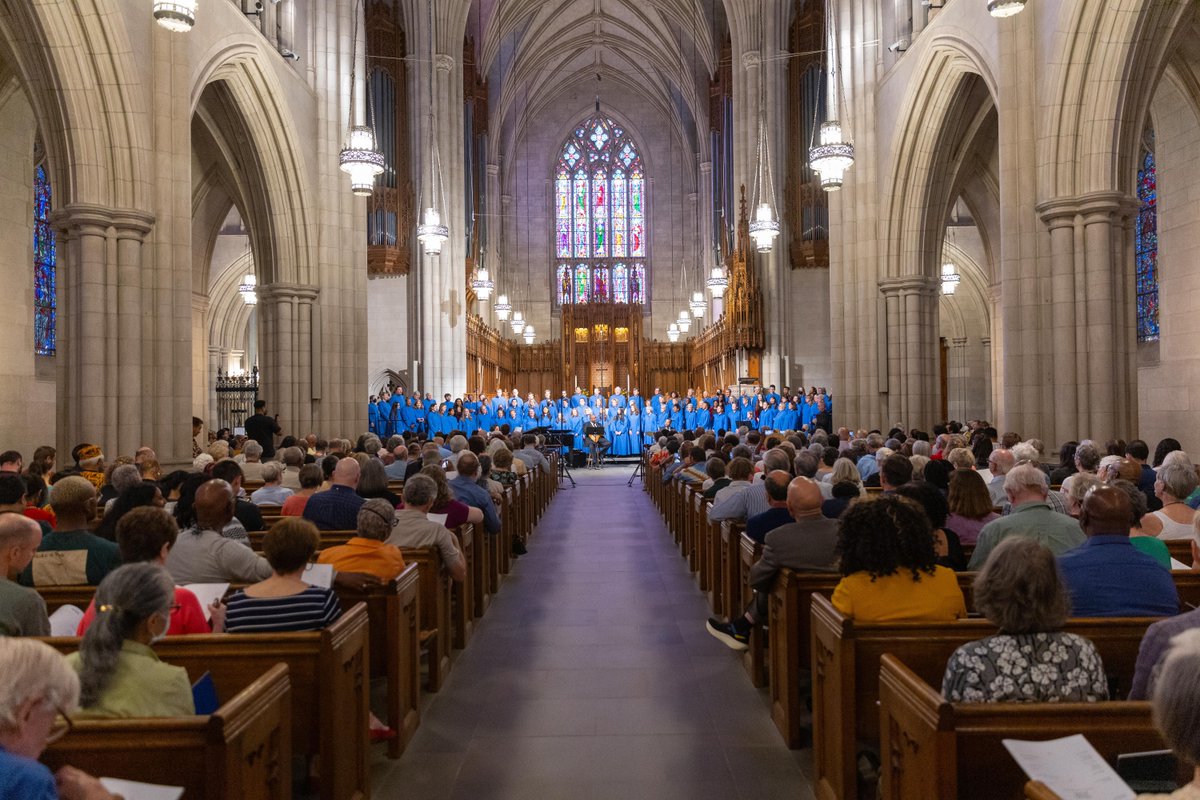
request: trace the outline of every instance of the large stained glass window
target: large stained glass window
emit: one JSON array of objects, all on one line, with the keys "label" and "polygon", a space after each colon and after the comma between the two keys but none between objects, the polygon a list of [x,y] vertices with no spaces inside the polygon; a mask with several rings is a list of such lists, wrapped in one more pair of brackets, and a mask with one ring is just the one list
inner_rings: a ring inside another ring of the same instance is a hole
[{"label": "large stained glass window", "polygon": [[556,299],[559,304],[595,302],[646,303],[646,179],[639,151],[627,132],[609,118],[597,114],[576,128],[564,143],[554,171],[555,213]]},{"label": "large stained glass window", "polygon": [[1149,143],[1139,167],[1137,182],[1137,192],[1139,207],[1135,230],[1137,332],[1139,341],[1155,341],[1159,339],[1159,272],[1158,267],[1156,163],[1153,148],[1153,139],[1148,137]]},{"label": "large stained glass window", "polygon": [[35,169],[34,192],[34,223],[33,240],[34,262],[34,342],[36,355],[53,356],[56,352],[56,249],[55,236],[49,222],[52,205],[51,187],[44,165],[38,165]]}]

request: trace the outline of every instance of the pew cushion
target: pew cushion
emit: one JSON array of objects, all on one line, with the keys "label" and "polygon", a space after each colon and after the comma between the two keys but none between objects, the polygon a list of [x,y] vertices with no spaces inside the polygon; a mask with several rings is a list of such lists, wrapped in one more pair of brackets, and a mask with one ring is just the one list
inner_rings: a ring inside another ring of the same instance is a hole
[{"label": "pew cushion", "polygon": [[1021,635],[998,634],[960,646],[948,660],[942,690],[949,702],[1090,702],[1108,699],[1107,681],[1100,656],[1091,642],[1077,634],[1062,632],[1041,632]]}]

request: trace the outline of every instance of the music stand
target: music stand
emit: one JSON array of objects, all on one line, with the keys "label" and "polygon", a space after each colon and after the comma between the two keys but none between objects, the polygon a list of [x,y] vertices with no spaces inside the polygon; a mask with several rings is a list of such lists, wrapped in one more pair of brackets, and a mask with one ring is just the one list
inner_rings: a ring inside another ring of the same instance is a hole
[{"label": "music stand", "polygon": [[[583,428],[585,437],[598,436],[600,439],[592,440],[591,444],[595,444],[596,454],[596,461],[594,468],[599,469],[601,465],[605,451],[611,446],[611,441],[608,446],[601,447],[599,441],[604,438],[605,430],[603,426],[595,425],[587,425]],[[589,450],[591,449],[591,445],[589,445]]]},{"label": "music stand", "polygon": [[[570,481],[572,488],[576,488],[576,484],[570,472],[568,461],[569,452],[574,449],[574,434],[571,430],[557,429],[548,429],[545,433],[545,448],[560,449],[558,461],[558,478],[559,484],[565,478]],[[560,450],[565,447],[568,451],[567,456],[563,455]]]}]

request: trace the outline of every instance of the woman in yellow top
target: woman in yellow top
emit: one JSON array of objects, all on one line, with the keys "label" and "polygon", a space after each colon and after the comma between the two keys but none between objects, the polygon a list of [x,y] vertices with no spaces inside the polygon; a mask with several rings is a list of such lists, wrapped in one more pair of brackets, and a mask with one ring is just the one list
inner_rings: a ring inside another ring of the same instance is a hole
[{"label": "woman in yellow top", "polygon": [[831,602],[838,611],[859,620],[878,622],[917,620],[950,620],[967,616],[964,599],[953,570],[938,565],[930,523],[923,509],[911,500],[893,495],[884,495],[878,499],[853,503],[841,517],[839,531],[840,570],[843,577],[834,590]]},{"label": "woman in yellow top", "polygon": [[160,662],[150,646],[165,636],[169,627],[175,588],[169,573],[160,565],[144,562],[122,566],[110,573],[99,585],[95,600],[97,614],[82,640],[79,652],[69,655],[69,664],[80,674],[80,717],[159,717],[190,716],[195,714],[193,695],[186,670]]}]

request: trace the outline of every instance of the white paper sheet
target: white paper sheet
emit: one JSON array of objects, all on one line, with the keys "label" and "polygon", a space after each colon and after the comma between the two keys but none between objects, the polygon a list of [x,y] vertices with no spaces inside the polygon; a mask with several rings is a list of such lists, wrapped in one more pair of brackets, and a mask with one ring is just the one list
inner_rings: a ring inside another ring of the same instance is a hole
[{"label": "white paper sheet", "polygon": [[1054,740],[1042,741],[1001,740],[1005,747],[1030,778],[1042,782],[1064,800],[1134,800],[1135,794],[1087,740],[1083,735],[1078,734]]},{"label": "white paper sheet", "polygon": [[1172,557],[1170,560],[1170,569],[1173,571],[1191,571],[1191,567],[1183,563]]},{"label": "white paper sheet", "polygon": [[126,800],[179,800],[182,796],[184,791],[183,787],[176,787],[157,785],[111,778],[99,778],[101,784],[110,792],[121,796]]},{"label": "white paper sheet", "polygon": [[446,521],[448,517],[448,514],[443,514],[427,513],[427,519],[436,523],[444,526]]},{"label": "white paper sheet", "polygon": [[229,589],[230,583],[197,583],[187,584],[180,587],[187,589],[195,595],[204,613],[206,621],[211,621],[211,614],[209,606],[216,600],[225,596]]},{"label": "white paper sheet", "polygon": [[332,565],[328,564],[324,564],[310,563],[306,568],[301,578],[307,585],[323,588],[331,588],[333,580],[334,571]]},{"label": "white paper sheet", "polygon": [[64,636],[71,637],[75,636],[80,622],[84,616],[84,611],[73,605],[65,605],[58,608],[49,618],[52,636]]}]

